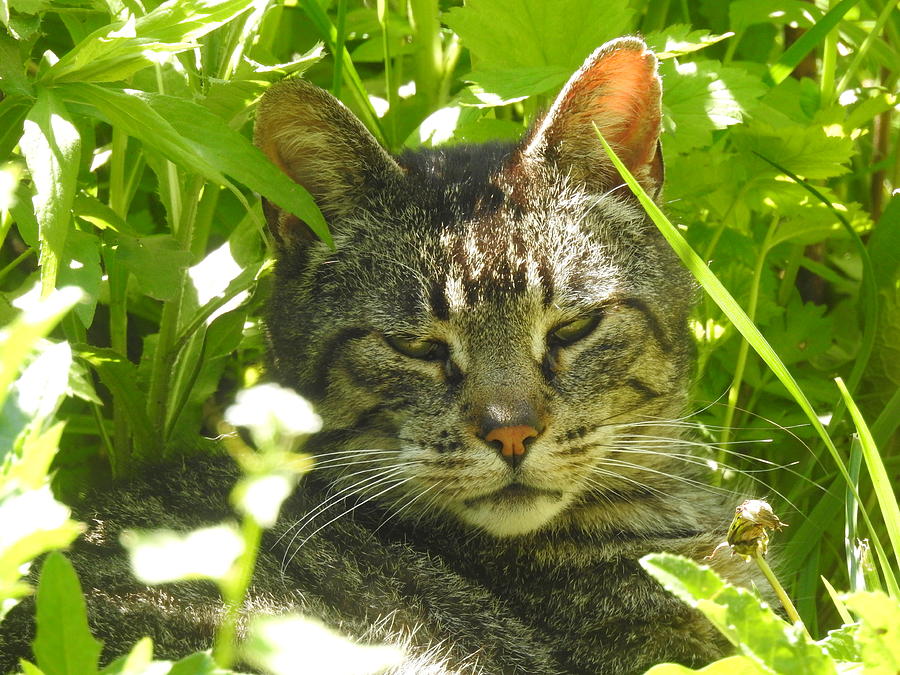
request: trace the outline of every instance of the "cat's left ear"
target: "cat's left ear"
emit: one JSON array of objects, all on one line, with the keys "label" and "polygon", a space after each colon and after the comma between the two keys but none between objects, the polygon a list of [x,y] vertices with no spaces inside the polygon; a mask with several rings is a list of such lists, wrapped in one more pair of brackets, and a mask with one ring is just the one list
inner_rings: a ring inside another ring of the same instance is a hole
[{"label": "cat's left ear", "polygon": [[620,158],[649,194],[655,198],[662,188],[663,166],[659,142],[661,119],[661,84],[655,56],[640,38],[627,37],[611,41],[596,50],[566,84],[546,115],[538,121],[524,139],[520,152],[520,161],[552,163],[575,180],[598,192],[603,192],[624,183],[606,155],[594,129],[595,125]]}]

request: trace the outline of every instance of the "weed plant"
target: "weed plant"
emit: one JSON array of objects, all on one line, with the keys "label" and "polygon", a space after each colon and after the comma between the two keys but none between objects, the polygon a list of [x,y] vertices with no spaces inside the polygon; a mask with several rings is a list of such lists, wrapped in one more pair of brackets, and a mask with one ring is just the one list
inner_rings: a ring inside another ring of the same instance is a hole
[{"label": "weed plant", "polygon": [[[200,451],[238,390],[263,378],[261,311],[271,279],[271,245],[263,226],[259,194],[297,213],[327,242],[327,227],[309,195],[271,165],[249,142],[254,105],[269,83],[286,76],[304,76],[342,99],[389,150],[518,137],[594,47],[622,34],[641,33],[662,60],[666,187],[662,212],[648,202],[647,210],[702,286],[692,324],[699,352],[695,404],[684,417],[724,490],[749,481],[791,527],[776,536],[776,568],[816,646],[739,596],[731,603],[702,596],[716,584],[677,560],[645,562],[673,591],[722,618],[732,611],[771,632],[731,634],[741,654],[721,667],[732,672],[823,672],[900,667],[900,511],[897,504],[900,446],[900,127],[897,111],[900,68],[900,15],[893,0],[616,0],[408,0],[168,0],[0,0],[0,515],[0,617],[28,591],[20,568],[41,553],[65,547],[81,531],[64,506],[114,479],[134,475],[147,460]],[[49,556],[39,598],[45,622],[73,616],[73,651],[57,635],[36,646],[37,664],[25,672],[97,672],[97,654],[83,621],[75,580],[63,557]],[[236,603],[264,517],[249,504],[222,592]],[[188,655],[171,673],[206,673],[218,667],[210,656]],[[130,672],[153,657],[150,642],[141,642],[126,662],[104,672]],[[215,649],[221,667],[231,663],[227,635]],[[859,617],[864,621],[831,639],[825,633]],[[798,646],[793,661],[772,659],[789,643]],[[276,643],[283,625],[253,634]],[[360,657],[388,664],[391,653]]]}]

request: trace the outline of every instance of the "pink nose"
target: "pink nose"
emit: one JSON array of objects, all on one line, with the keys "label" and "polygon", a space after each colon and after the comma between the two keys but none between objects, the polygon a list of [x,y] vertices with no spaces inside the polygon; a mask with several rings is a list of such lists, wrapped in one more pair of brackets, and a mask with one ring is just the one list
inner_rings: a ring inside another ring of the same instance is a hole
[{"label": "pink nose", "polygon": [[500,450],[502,457],[514,466],[521,461],[526,452],[525,439],[537,437],[539,432],[533,427],[526,425],[500,427],[493,429],[484,437],[487,442],[498,441],[501,445]]}]

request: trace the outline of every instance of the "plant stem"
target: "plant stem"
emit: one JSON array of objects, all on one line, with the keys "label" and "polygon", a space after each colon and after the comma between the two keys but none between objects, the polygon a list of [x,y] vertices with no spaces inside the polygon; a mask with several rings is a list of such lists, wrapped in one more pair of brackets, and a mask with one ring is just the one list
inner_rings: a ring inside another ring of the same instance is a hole
[{"label": "plant stem", "polygon": [[772,587],[776,595],[780,601],[792,623],[800,625],[806,637],[811,641],[813,641],[794,605],[761,553],[758,548],[753,556],[756,563]]},{"label": "plant stem", "polygon": [[16,268],[19,264],[32,255],[36,251],[32,248],[28,248],[7,265],[0,270],[0,282],[2,282],[6,275],[11,271]]},{"label": "plant stem", "polygon": [[409,5],[413,27],[416,48],[415,79],[417,95],[426,100],[428,113],[434,110],[441,100],[444,75],[444,62],[441,44],[439,16],[439,8],[437,0],[410,0]]},{"label": "plant stem", "polygon": [[234,660],[234,652],[238,621],[246,592],[253,574],[263,530],[251,515],[245,515],[242,524],[242,536],[244,543],[244,551],[237,561],[233,570],[233,576],[221,583],[221,590],[226,606],[225,615],[216,635],[213,657],[221,668],[230,669]]}]

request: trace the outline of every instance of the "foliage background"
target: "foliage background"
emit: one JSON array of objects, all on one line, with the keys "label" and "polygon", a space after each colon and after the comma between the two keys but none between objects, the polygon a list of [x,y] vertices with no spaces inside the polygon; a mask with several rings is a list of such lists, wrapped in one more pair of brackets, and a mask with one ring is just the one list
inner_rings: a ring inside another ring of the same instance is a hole
[{"label": "foliage background", "polygon": [[[265,366],[262,310],[270,281],[271,247],[262,225],[258,193],[292,209],[328,237],[310,197],[275,170],[249,143],[253,106],[270,81],[298,73],[338,95],[390,150],[518,137],[594,47],[619,35],[640,33],[659,54],[664,85],[665,211],[694,249],[750,316],[793,375],[836,446],[834,455],[788,391],[743,340],[708,294],[700,297],[693,322],[699,358],[695,408],[687,418],[725,490],[749,478],[791,526],[779,545],[780,571],[810,632],[817,636],[841,622],[819,577],[842,589],[895,588],[900,525],[896,518],[900,365],[900,137],[897,110],[900,16],[892,0],[618,0],[502,0],[375,2],[352,0],[190,0],[159,5],[151,0],[0,0],[0,325],[6,325],[0,371],[2,503],[10,520],[27,511],[19,502],[38,490],[52,504],[45,486],[51,459],[54,493],[66,502],[79,499],[87,488],[134,473],[148,459],[202,450],[204,436],[213,436],[236,389],[257,382]],[[22,548],[0,562],[0,594],[19,596],[18,564],[73,537],[78,530],[64,519]],[[82,290],[72,311],[30,330],[41,298],[57,298],[57,316],[66,306],[52,290],[67,285]],[[871,428],[871,438],[849,415],[833,378],[840,376]],[[892,542],[880,559],[857,540]],[[884,472],[870,474],[873,451]]]}]

